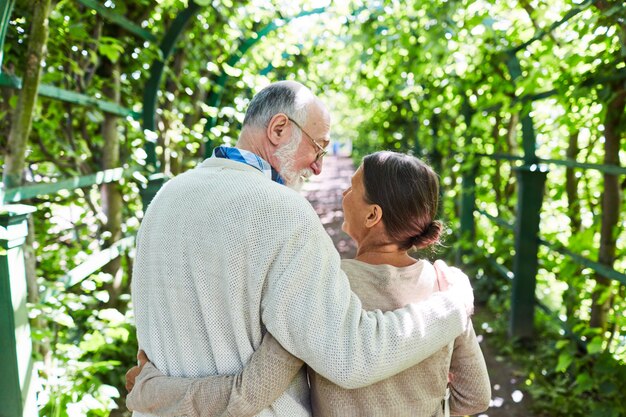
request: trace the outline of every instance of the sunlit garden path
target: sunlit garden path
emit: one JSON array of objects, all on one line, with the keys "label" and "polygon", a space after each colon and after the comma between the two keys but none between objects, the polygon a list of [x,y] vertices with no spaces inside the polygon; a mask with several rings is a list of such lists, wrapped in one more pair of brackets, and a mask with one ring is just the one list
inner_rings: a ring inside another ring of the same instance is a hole
[{"label": "sunlit garden path", "polygon": [[314,177],[304,185],[302,192],[314,207],[326,229],[343,258],[350,258],[355,256],[355,243],[340,229],[343,221],[342,206],[342,193],[350,184],[350,179],[356,168],[349,157],[338,157],[329,155],[324,158],[322,174]]},{"label": "sunlit garden path", "polygon": [[[355,244],[341,229],[343,219],[342,208],[342,193],[350,184],[350,179],[356,168],[349,157],[327,156],[324,160],[323,171],[321,175],[314,177],[304,186],[302,191],[306,198],[310,201],[343,258],[353,257],[355,253]],[[524,391],[524,375],[511,366],[509,359],[500,355],[486,343],[490,336],[491,329],[489,323],[489,318],[480,312],[474,320],[476,329],[487,363],[492,385],[492,403],[490,409],[476,416],[483,417],[533,417],[527,406],[529,401],[528,393]]]}]

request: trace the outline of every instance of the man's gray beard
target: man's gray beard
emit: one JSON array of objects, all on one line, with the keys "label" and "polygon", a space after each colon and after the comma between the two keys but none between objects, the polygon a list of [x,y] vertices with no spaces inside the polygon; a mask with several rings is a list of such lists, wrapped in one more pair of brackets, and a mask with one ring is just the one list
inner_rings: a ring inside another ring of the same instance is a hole
[{"label": "man's gray beard", "polygon": [[302,132],[294,133],[290,141],[276,150],[275,156],[281,164],[280,174],[283,178],[287,186],[297,191],[301,189],[306,179],[313,175],[313,171],[309,168],[298,171],[294,169],[296,154],[302,138]]},{"label": "man's gray beard", "polygon": [[303,169],[293,175],[295,175],[295,179],[291,181],[286,183],[288,187],[296,191],[300,191],[307,179],[313,175],[313,171],[310,169]]}]

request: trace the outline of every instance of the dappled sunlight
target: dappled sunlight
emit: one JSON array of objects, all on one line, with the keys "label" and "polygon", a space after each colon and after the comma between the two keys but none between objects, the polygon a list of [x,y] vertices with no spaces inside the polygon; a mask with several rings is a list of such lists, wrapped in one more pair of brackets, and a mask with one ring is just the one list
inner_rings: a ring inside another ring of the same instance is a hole
[{"label": "dappled sunlight", "polygon": [[[170,177],[198,166],[216,146],[237,144],[252,95],[278,79],[300,81],[325,103],[331,116],[331,140],[321,175],[310,178],[301,191],[311,203],[342,258],[355,257],[355,244],[343,230],[342,194],[356,168],[349,156],[386,149],[415,155],[431,163],[440,178],[442,203],[438,215],[446,224],[440,255],[465,266],[479,301],[473,323],[491,375],[491,407],[479,417],[615,417],[626,415],[626,298],[626,221],[623,192],[626,187],[626,64],[626,8],[623,1],[400,1],[263,0],[49,1],[2,1],[0,32],[0,121],[3,173],[0,258],[5,270],[0,305],[9,306],[0,321],[0,338],[9,353],[5,385],[20,391],[25,358],[40,379],[23,399],[0,388],[0,414],[19,415],[23,407],[36,408],[42,417],[91,415],[129,417],[118,365],[135,364],[136,347],[130,290],[135,237],[149,202]],[[182,224],[187,206],[180,204]]]}]

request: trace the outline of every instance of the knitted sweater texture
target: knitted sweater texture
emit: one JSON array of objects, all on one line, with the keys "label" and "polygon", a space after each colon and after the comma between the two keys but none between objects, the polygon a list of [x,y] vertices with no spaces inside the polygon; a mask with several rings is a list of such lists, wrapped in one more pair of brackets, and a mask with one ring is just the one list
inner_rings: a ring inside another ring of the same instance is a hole
[{"label": "knitted sweater texture", "polygon": [[[323,377],[345,388],[357,388],[377,382],[416,364],[444,347],[465,330],[468,320],[464,308],[448,293],[435,294],[427,301],[384,313],[379,310],[366,313],[341,269],[339,256],[310,204],[299,194],[264,177],[260,171],[239,162],[210,158],[198,167],[171,180],[160,190],[147,211],[138,234],[137,253],[133,271],[132,291],[139,344],[158,369],[171,376],[196,377],[240,372],[261,342],[265,329],[269,330],[285,349],[305,362]],[[312,415],[306,373],[301,369],[282,396],[258,415],[294,417]]]},{"label": "knitted sweater texture", "polygon": [[[390,378],[360,389],[349,390],[340,387],[318,374],[310,372],[313,410],[316,417],[444,417],[442,403],[450,375],[450,408],[453,415],[468,415],[482,412],[488,408],[491,397],[490,382],[485,362],[473,328],[471,324],[462,335],[420,363]],[[359,296],[365,309],[392,310],[409,303],[422,301],[429,297],[437,286],[436,270],[428,261],[422,260],[410,266],[400,268],[387,265],[373,265],[354,260],[343,260],[342,268],[349,278],[352,290]]]}]

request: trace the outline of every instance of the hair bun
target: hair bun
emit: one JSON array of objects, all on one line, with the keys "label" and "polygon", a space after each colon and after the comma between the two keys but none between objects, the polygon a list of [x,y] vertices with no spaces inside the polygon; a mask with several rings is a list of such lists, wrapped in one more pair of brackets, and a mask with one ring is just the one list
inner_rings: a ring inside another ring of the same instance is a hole
[{"label": "hair bun", "polygon": [[434,220],[418,235],[413,238],[412,245],[417,249],[422,249],[435,244],[439,242],[440,238],[443,228],[442,222],[438,220]]}]

